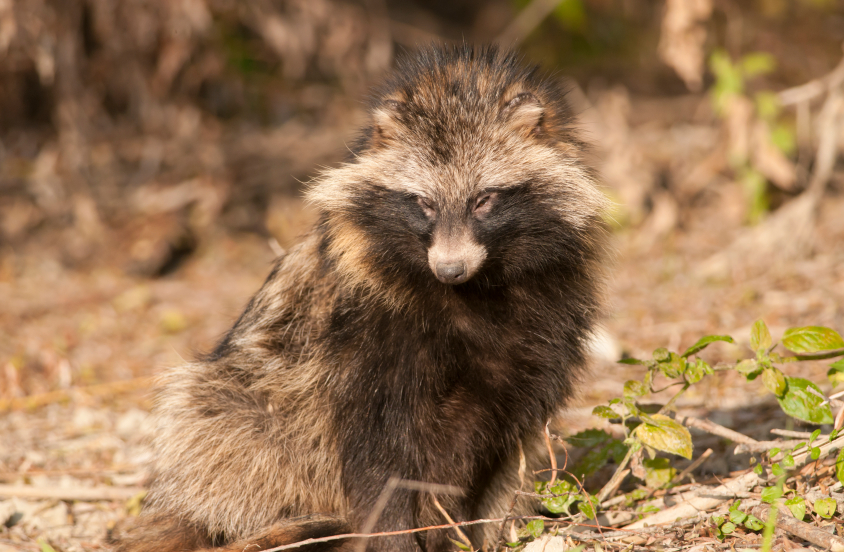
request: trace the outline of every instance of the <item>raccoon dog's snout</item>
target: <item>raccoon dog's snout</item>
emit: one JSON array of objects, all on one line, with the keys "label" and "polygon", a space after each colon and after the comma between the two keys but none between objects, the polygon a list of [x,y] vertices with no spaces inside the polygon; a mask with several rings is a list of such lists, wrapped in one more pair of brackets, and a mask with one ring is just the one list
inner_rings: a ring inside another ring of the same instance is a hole
[{"label": "raccoon dog's snout", "polygon": [[454,228],[435,231],[433,243],[428,251],[428,259],[430,268],[437,279],[443,283],[453,285],[464,283],[477,273],[487,256],[486,248],[477,242],[469,229],[470,228]]},{"label": "raccoon dog's snout", "polygon": [[436,275],[438,279],[444,283],[455,284],[464,282],[468,277],[466,270],[466,263],[461,260],[453,262],[438,262],[436,268]]}]

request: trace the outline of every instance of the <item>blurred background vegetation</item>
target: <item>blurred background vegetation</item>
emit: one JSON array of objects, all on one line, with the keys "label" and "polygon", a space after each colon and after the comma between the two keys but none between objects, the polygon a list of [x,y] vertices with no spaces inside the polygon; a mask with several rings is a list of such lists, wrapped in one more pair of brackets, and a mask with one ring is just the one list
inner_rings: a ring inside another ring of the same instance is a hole
[{"label": "blurred background vegetation", "polygon": [[263,277],[272,256],[292,245],[313,217],[298,197],[304,184],[322,166],[341,163],[363,117],[366,92],[403,52],[425,43],[497,43],[517,49],[567,86],[607,189],[618,205],[613,215],[620,250],[606,356],[646,349],[709,331],[737,331],[764,314],[774,330],[801,320],[844,328],[842,258],[844,90],[844,1],[833,0],[0,0],[0,396],[10,398],[81,384],[144,375],[210,346]]}]

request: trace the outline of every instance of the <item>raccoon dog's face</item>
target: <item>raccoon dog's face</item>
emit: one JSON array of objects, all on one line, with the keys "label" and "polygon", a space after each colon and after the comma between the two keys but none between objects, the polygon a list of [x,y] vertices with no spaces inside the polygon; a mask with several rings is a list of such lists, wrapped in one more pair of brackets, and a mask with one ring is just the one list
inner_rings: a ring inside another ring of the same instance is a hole
[{"label": "raccoon dog's face", "polygon": [[604,208],[604,198],[580,161],[581,147],[572,132],[569,112],[558,90],[519,65],[514,57],[489,49],[478,51],[465,49],[435,50],[404,62],[374,100],[370,123],[351,163],[330,171],[310,189],[310,199],[321,209],[327,236],[326,251],[339,271],[362,286],[400,301],[404,291],[475,282],[479,285],[500,285],[549,269],[564,269],[567,263],[582,262],[583,240],[588,240]]}]

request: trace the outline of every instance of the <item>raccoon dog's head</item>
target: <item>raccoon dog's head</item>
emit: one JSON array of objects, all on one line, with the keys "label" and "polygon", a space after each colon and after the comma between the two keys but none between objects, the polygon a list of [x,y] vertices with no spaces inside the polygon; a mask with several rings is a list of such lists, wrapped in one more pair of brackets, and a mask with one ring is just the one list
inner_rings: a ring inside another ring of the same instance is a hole
[{"label": "raccoon dog's head", "polygon": [[410,293],[463,285],[503,285],[550,270],[565,271],[594,259],[595,236],[606,201],[581,161],[582,149],[571,128],[573,121],[557,85],[539,78],[534,69],[524,69],[513,54],[502,53],[493,48],[429,48],[406,58],[372,100],[370,122],[350,162],[321,176],[309,191],[310,200],[322,211],[326,238],[323,249],[341,274],[356,284],[400,302]]}]

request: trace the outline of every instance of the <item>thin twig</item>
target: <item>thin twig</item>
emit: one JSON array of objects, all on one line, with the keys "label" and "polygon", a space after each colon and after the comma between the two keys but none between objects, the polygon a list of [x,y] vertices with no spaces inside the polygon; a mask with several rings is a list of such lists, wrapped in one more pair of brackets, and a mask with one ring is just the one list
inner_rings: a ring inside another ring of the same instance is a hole
[{"label": "thin twig", "polygon": [[674,480],[675,483],[679,483],[681,481],[690,474],[696,469],[700,466],[712,455],[713,451],[710,447],[704,453],[683,470]]},{"label": "thin twig", "polygon": [[550,429],[549,431],[550,418],[546,423],[544,433],[545,442],[548,452],[551,465],[551,476],[550,480],[548,484],[553,485],[556,479],[557,473],[557,463],[556,459],[551,442]]},{"label": "thin twig", "polygon": [[831,72],[824,76],[799,86],[794,87],[778,92],[780,102],[782,106],[797,104],[809,101],[820,96],[828,90],[839,86],[844,80],[844,58]]},{"label": "thin twig", "polygon": [[[457,523],[454,520],[443,507],[433,493],[430,496],[435,506],[440,512],[449,524],[453,524]],[[457,534],[460,539],[465,545],[471,549],[473,546],[471,542],[466,535],[459,527],[455,526],[454,528]]]},{"label": "thin twig", "polygon": [[[309,539],[268,549],[262,552],[277,552],[299,548],[313,544],[339,540],[356,539],[365,539],[412,534],[423,532],[484,524],[504,522],[508,518],[490,518],[425,527],[374,533],[349,533]],[[541,520],[556,523],[570,523],[559,519],[543,516],[515,516],[508,519],[515,520]],[[598,528],[598,525],[578,523],[578,526],[593,528]]]},{"label": "thin twig", "polygon": [[[361,530],[362,535],[371,533],[396,489],[401,488],[409,490],[426,491],[432,494],[436,492],[446,494],[461,495],[465,492],[460,488],[449,485],[445,485],[408,480],[404,480],[394,476],[389,478],[385,486],[367,518]],[[365,541],[361,541],[357,548],[362,551],[365,547]]]},{"label": "thin twig", "polygon": [[736,443],[744,444],[750,446],[756,445],[758,441],[738,432],[720,425],[711,421],[688,416],[677,416],[678,422],[689,427],[693,427],[720,437],[727,439]]},{"label": "thin twig", "polygon": [[811,438],[812,434],[811,432],[805,432],[788,430],[778,429],[770,429],[770,433],[781,436],[786,437],[790,437],[805,440]]}]

